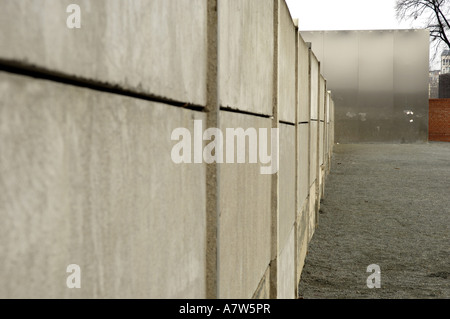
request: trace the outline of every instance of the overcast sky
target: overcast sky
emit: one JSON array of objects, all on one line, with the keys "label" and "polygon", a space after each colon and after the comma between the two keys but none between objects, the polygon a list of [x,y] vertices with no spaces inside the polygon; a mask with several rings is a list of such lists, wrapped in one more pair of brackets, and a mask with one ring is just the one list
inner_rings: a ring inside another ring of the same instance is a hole
[{"label": "overcast sky", "polygon": [[292,17],[299,19],[299,30],[360,30],[383,29],[406,29],[411,27],[411,24],[406,22],[399,23],[395,16],[395,0],[286,0],[290,9]]}]

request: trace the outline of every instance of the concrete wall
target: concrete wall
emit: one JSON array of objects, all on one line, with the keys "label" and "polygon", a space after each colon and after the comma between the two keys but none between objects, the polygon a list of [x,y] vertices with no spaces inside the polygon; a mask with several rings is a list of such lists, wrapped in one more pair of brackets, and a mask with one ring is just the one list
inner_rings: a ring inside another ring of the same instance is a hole
[{"label": "concrete wall", "polygon": [[[327,81],[327,88],[332,90],[337,109],[336,118],[337,123],[336,134],[337,142],[345,143],[372,142],[386,142],[403,143],[426,142],[428,129],[428,76],[429,54],[429,34],[427,30],[383,30],[379,31],[306,31],[301,33],[305,40],[311,42],[313,51],[321,62],[322,72]],[[413,123],[409,115],[408,111],[414,112]]]},{"label": "concrete wall", "polygon": [[279,120],[285,122],[295,125],[296,115],[296,64],[297,41],[296,39],[297,33],[288,8],[284,1],[280,1],[279,14],[279,26],[278,30],[279,36],[279,57],[278,61],[279,89],[278,93],[279,113]]},{"label": "concrete wall", "polygon": [[298,47],[297,54],[297,116],[297,191],[295,233],[295,249],[296,271],[295,269],[296,282],[300,281],[308,246],[309,212],[310,166],[310,114],[311,110],[310,105],[311,88],[310,81],[310,51],[309,47],[298,32],[297,47]]},{"label": "concrete wall", "polygon": [[[0,212],[2,221],[0,225],[1,259],[0,273],[1,283],[0,294],[1,298],[158,298],[205,298],[205,165],[175,165],[170,158],[172,144],[162,137],[171,135],[172,130],[178,127],[192,128],[193,119],[204,120],[204,113],[170,107],[159,103],[125,97],[8,73],[0,72],[0,138],[1,142],[0,163],[1,171]],[[76,263],[81,267],[83,276],[82,289],[68,289],[65,285],[67,265]]]},{"label": "concrete wall", "polygon": [[[223,164],[220,168],[219,186],[220,190],[220,218],[219,222],[220,232],[219,298],[251,298],[270,263],[271,249],[271,209],[272,175],[261,175],[259,165],[249,164]],[[224,132],[227,127],[258,128],[270,128],[273,123],[268,119],[235,113],[221,112],[221,127]]]},{"label": "concrete wall", "polygon": [[263,2],[242,0],[234,1],[218,1],[219,29],[219,38],[222,45],[219,45],[219,106],[235,110],[245,111],[265,115],[273,115],[273,96],[274,90],[273,81],[275,69],[274,62],[274,28],[279,27],[274,25],[274,17],[276,6],[275,1],[269,1],[263,0]]},{"label": "concrete wall", "polygon": [[[325,80],[319,62],[295,26],[284,0],[238,0],[234,1],[178,0],[78,1],[82,14],[82,29],[68,29],[66,8],[72,1],[29,0],[21,1],[0,0],[0,43],[0,228],[0,298],[295,298],[309,243],[316,227],[320,196],[319,189],[329,168],[326,158],[332,155],[334,116],[333,99],[327,100]],[[201,121],[202,129],[217,127],[225,133],[227,128],[279,129],[279,170],[273,175],[261,175],[260,164],[251,164],[247,152],[245,163],[175,164],[170,157],[176,142],[170,138],[176,128],[185,128],[195,136],[195,121]],[[66,266],[77,263],[81,268],[81,289],[68,289]]]},{"label": "concrete wall", "polygon": [[[0,35],[0,58],[8,62],[26,63],[30,67],[37,67],[53,73],[58,73],[80,80],[95,81],[149,95],[203,106],[206,102],[206,39],[207,33],[206,18],[207,0],[129,0],[119,1],[99,0],[95,1],[81,0],[76,2],[82,9],[82,29],[70,29],[65,25],[68,15],[65,8],[74,1],[68,0],[55,1],[49,0],[27,0],[19,1],[1,0],[0,27],[3,31]],[[183,21],[183,27],[179,28],[179,21]]]}]

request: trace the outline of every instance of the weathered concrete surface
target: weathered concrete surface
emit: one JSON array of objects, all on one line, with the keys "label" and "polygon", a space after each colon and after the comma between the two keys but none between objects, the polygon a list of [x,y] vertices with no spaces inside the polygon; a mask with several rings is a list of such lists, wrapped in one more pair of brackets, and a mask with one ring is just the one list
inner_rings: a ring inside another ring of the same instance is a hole
[{"label": "weathered concrete surface", "polygon": [[[450,186],[450,143],[432,143],[420,145],[386,145],[380,144],[358,145],[336,145],[332,171],[327,180],[327,195],[321,206],[320,223],[310,247],[300,286],[300,295],[305,298],[450,298],[449,243],[449,212],[450,200],[448,193]],[[368,277],[367,268],[371,263],[381,266],[381,289],[367,289],[366,282]]]},{"label": "weathered concrete surface", "polygon": [[336,134],[336,128],[335,130],[336,122],[335,116],[336,112],[335,109],[335,105],[334,98],[331,102],[330,115],[331,120],[330,121],[331,127],[330,131],[331,137],[331,143],[332,150],[333,150],[336,140],[335,136]]},{"label": "weathered concrete surface", "polygon": [[332,130],[332,124],[331,122],[326,124],[327,132],[327,150],[328,152],[326,156],[327,171],[329,172],[331,168],[331,158],[333,153],[332,136],[333,134],[331,130]]},{"label": "weathered concrete surface", "polygon": [[278,224],[279,230],[278,234],[279,242],[279,251],[284,247],[291,231],[295,221],[296,211],[295,202],[296,204],[296,168],[295,145],[295,127],[290,125],[280,124],[280,159],[279,182],[279,219]]},{"label": "weathered concrete surface", "polygon": [[326,169],[325,165],[322,165],[320,171],[320,181],[321,181],[319,189],[319,199],[321,200],[323,198],[324,194],[325,187]]},{"label": "weathered concrete surface", "polygon": [[332,99],[331,91],[327,91],[326,112],[326,123],[330,123],[330,115],[331,115],[330,111]]},{"label": "weathered concrete surface", "polygon": [[259,285],[252,299],[270,299],[270,267],[268,267],[262,279],[261,280]]},{"label": "weathered concrete surface", "polygon": [[328,89],[332,90],[337,109],[336,118],[336,141],[342,143],[379,142],[407,143],[426,142],[428,130],[428,78],[429,56],[429,32],[425,30],[379,30],[377,31],[338,31],[302,32],[303,39],[312,43],[313,50],[321,62],[322,73],[327,80]]},{"label": "weathered concrete surface", "polygon": [[309,162],[310,158],[309,151],[309,124],[308,123],[304,124],[300,124],[298,127],[298,150],[299,154],[298,167],[298,187],[297,212],[301,209],[307,199],[308,194],[309,190]]},{"label": "weathered concrete surface", "polygon": [[[220,262],[219,277],[219,298],[251,298],[255,292],[271,260],[271,207],[272,175],[260,175],[260,164],[248,164],[248,159],[246,164],[224,164],[220,166],[219,186],[220,190],[220,225],[219,258]],[[221,112],[221,129],[225,132],[227,127],[234,128],[271,128],[272,124],[271,120],[247,115],[228,112]]]},{"label": "weathered concrete surface", "polygon": [[[299,283],[306,255],[309,238],[309,198],[308,196],[310,187],[309,182],[310,175],[309,170],[310,153],[309,146],[309,136],[310,126],[309,122],[304,124],[298,124],[297,131],[298,155],[297,170],[297,205],[296,209],[295,238],[295,282]],[[308,107],[307,112],[309,117],[309,109]]]},{"label": "weathered concrete surface", "polygon": [[330,114],[331,96],[331,92],[327,91],[326,97],[325,114],[325,134],[325,157],[326,159],[328,155],[330,150],[330,123]]},{"label": "weathered concrete surface", "polygon": [[[76,2],[81,8],[81,29],[69,29],[66,25],[66,21],[70,14],[66,12],[66,7],[74,1],[68,0],[25,0],[19,1],[1,0],[0,23],[0,59],[38,67],[76,77],[106,83],[137,92],[205,106],[206,99],[206,0],[130,0],[120,1],[98,0],[80,0]],[[183,21],[183,27],[179,27],[179,21]]]},{"label": "weathered concrete surface", "polygon": [[309,63],[310,55],[309,48],[304,41],[299,32],[298,35],[298,109],[298,122],[308,122],[310,119],[310,104],[309,97],[311,93],[310,88],[309,67]]},{"label": "weathered concrete surface", "polygon": [[317,201],[316,186],[317,181],[314,181],[311,186],[309,192],[309,202],[308,223],[308,234],[309,238],[308,239],[308,243],[310,242],[313,237],[315,231],[316,219],[316,205]]},{"label": "weathered concrete surface", "polygon": [[317,59],[312,51],[310,51],[310,66],[311,70],[310,79],[310,87],[311,91],[310,98],[310,119],[318,120],[319,116],[319,107],[318,103],[319,103],[318,99],[319,95],[319,84],[320,70],[319,63]]},{"label": "weathered concrete surface", "polygon": [[295,275],[296,275],[295,262],[295,230],[293,226],[288,236],[288,240],[282,248],[279,256],[277,260],[278,262],[278,277],[277,275],[278,283],[278,299],[295,299],[296,282]]},{"label": "weathered concrete surface", "polygon": [[236,0],[234,1],[220,1],[218,6],[219,20],[219,104],[224,107],[266,115],[273,115],[273,82],[274,70],[273,66],[274,60],[274,0],[251,1],[245,0]]},{"label": "weathered concrete surface", "polygon": [[[175,165],[171,159],[171,133],[175,128],[185,127],[193,131],[193,119],[205,120],[203,114],[160,104],[103,93],[0,72],[0,214],[0,261],[0,298],[205,298],[205,165]],[[67,289],[66,284],[66,266],[77,263],[81,268],[81,289]]]},{"label": "weathered concrete surface", "polygon": [[296,118],[296,77],[296,37],[297,33],[290,14],[289,10],[285,1],[281,0],[279,10],[279,55],[278,68],[279,90],[278,94],[279,112],[279,120],[289,123],[295,124]]},{"label": "weathered concrete surface", "polygon": [[308,248],[309,236],[308,237],[309,219],[308,221],[309,215],[309,202],[305,202],[304,206],[302,208],[299,212],[297,219],[296,228],[297,226],[296,235],[296,280],[297,284],[299,283],[303,269]]},{"label": "weathered concrete surface", "polygon": [[325,138],[324,131],[325,123],[321,121],[320,123],[319,121],[319,174],[318,178],[319,184],[319,202],[323,195],[323,194],[325,175],[325,162],[324,158],[325,154]]},{"label": "weathered concrete surface", "polygon": [[319,133],[318,131],[318,127],[319,123],[316,121],[311,121],[309,126],[310,130],[310,148],[309,150],[310,156],[309,175],[310,173],[309,182],[311,186],[314,181],[315,181],[317,177],[318,155],[318,148],[317,141]]},{"label": "weathered concrete surface", "polygon": [[325,143],[325,134],[324,136],[325,123],[321,121],[320,123],[319,121],[319,166],[323,165],[324,163],[324,159],[325,149],[324,151]]},{"label": "weathered concrete surface", "polygon": [[326,87],[326,83],[325,79],[322,74],[321,74],[319,78],[319,119],[322,121],[326,120],[325,119],[325,107]]}]

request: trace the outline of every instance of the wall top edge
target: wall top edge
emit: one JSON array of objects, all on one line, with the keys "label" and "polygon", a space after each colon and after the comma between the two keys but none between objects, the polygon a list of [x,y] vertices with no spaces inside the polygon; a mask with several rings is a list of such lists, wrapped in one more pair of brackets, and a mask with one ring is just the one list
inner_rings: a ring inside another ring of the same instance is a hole
[{"label": "wall top edge", "polygon": [[292,26],[296,29],[298,29],[298,19],[294,19],[290,10],[287,4],[286,0],[281,0],[282,3],[284,3],[285,8],[287,11],[290,17],[290,22],[291,20]]}]

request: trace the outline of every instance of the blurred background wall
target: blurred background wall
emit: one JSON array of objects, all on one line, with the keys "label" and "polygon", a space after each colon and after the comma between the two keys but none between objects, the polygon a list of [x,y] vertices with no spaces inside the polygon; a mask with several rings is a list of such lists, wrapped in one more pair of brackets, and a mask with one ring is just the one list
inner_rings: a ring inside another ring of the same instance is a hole
[{"label": "blurred background wall", "polygon": [[328,88],[333,91],[333,98],[336,104],[336,141],[342,143],[377,142],[405,143],[426,142],[428,138],[428,93],[429,49],[429,30],[379,30],[375,31],[307,31],[301,33],[305,41],[311,42],[313,51],[321,62],[321,69],[327,81]]}]

